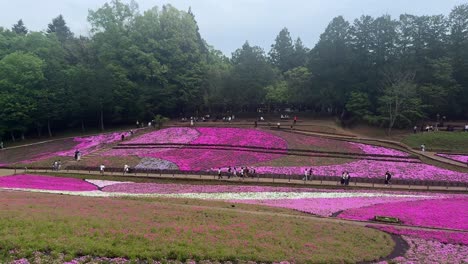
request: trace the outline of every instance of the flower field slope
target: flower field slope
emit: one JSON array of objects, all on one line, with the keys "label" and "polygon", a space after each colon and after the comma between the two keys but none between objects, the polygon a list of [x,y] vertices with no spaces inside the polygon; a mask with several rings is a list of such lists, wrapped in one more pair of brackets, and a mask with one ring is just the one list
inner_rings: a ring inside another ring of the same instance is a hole
[{"label": "flower field slope", "polygon": [[139,144],[160,143],[189,143],[195,139],[199,136],[199,132],[191,128],[181,127],[179,128],[171,128],[159,130],[147,133],[125,142],[125,144]]},{"label": "flower field slope", "polygon": [[[19,259],[30,256],[33,250],[35,258],[50,258],[41,253],[42,243],[49,249],[67,253],[67,258],[96,259],[100,256],[119,257],[124,263],[129,260],[173,258],[185,261],[189,259],[220,261],[226,260],[268,262],[286,260],[290,262],[351,262],[375,260],[387,255],[393,243],[389,237],[359,226],[353,226],[287,217],[286,209],[327,217],[338,214],[338,218],[371,221],[375,215],[397,217],[406,225],[417,227],[434,227],[443,229],[433,231],[372,225],[377,229],[393,234],[402,235],[411,248],[402,256],[391,260],[391,263],[438,261],[442,263],[461,263],[467,250],[468,215],[465,209],[468,199],[466,195],[392,191],[339,190],[273,186],[189,184],[160,183],[152,182],[141,183],[114,181],[100,179],[86,180],[36,175],[0,176],[0,188],[32,192],[2,192],[0,199],[0,225],[4,226],[8,220],[8,229],[0,229],[0,245],[16,245],[14,249],[4,248],[13,252],[11,259]],[[122,199],[118,197],[138,197],[146,199]],[[68,194],[57,199],[52,194]],[[58,223],[50,230],[50,221]],[[101,258],[110,263],[114,260]]]},{"label": "flower field slope", "polygon": [[464,154],[437,154],[435,155],[440,156],[449,159],[457,161],[468,164],[468,154],[462,155]]},{"label": "flower field slope", "polygon": [[348,171],[352,177],[369,178],[379,178],[383,179],[383,176],[388,169],[393,175],[393,179],[406,179],[419,180],[442,181],[447,181],[468,182],[468,173],[459,172],[441,168],[435,166],[422,163],[412,163],[385,161],[357,160],[345,164],[321,166],[281,167],[256,167],[258,173],[291,174],[301,175],[305,169],[313,168],[312,169],[315,175],[332,175],[339,176],[344,171]]},{"label": "flower field slope", "polygon": [[23,175],[6,176],[0,177],[0,188],[17,188],[28,189],[49,190],[72,191],[93,191],[98,189],[95,186],[89,183],[79,179],[47,176],[37,175],[21,174]]},{"label": "flower field slope", "polygon": [[31,260],[41,254],[35,253],[46,250],[58,258],[63,253],[68,260],[81,256],[119,257],[123,260],[151,260],[176,259],[184,262],[191,259],[198,260],[244,262],[248,261],[263,262],[273,262],[286,261],[298,263],[316,262],[334,263],[344,261],[350,263],[373,260],[389,254],[394,244],[389,236],[379,231],[363,227],[350,228],[339,224],[318,222],[312,219],[301,219],[277,215],[259,214],[254,206],[240,212],[223,209],[172,203],[165,200],[136,200],[59,196],[44,194],[32,194],[20,192],[3,192],[0,198],[0,226],[9,227],[0,229],[0,258],[3,263],[24,258]]},{"label": "flower field slope", "polygon": [[[64,157],[73,157],[75,151],[79,150],[82,155],[87,155],[105,146],[105,145],[113,143],[120,140],[122,133],[117,132],[113,133],[101,134],[92,136],[78,137],[71,139],[56,140],[54,141],[30,146],[4,150],[0,152],[0,161],[2,162],[6,161],[9,164],[25,164],[32,163],[52,158],[57,159]],[[46,164],[50,165],[50,162]]]},{"label": "flower field slope", "polygon": [[339,218],[361,220],[371,220],[377,215],[381,216],[398,217],[404,224],[418,226],[448,228],[468,230],[468,210],[466,210],[468,203],[468,197],[463,197],[428,200],[405,202],[400,202],[385,204],[381,204],[365,207],[350,209],[345,211],[339,215]]},{"label": "flower field slope", "polygon": [[410,263],[421,264],[426,263],[449,264],[461,264],[468,263],[468,246],[456,244],[448,244],[433,240],[427,240],[411,236],[403,236],[403,238],[409,245],[409,249],[404,256],[398,257],[393,259],[389,262],[385,261],[377,264],[386,264],[390,263],[395,264],[406,264]]}]

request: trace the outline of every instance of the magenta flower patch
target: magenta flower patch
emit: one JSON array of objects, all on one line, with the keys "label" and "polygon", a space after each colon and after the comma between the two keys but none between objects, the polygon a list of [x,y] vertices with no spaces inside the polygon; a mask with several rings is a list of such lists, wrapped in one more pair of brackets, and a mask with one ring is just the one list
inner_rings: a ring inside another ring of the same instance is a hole
[{"label": "magenta flower patch", "polygon": [[428,198],[418,197],[348,197],[346,198],[322,198],[300,199],[259,200],[236,200],[232,202],[263,205],[284,208],[292,209],[303,212],[326,217],[330,216],[334,213],[344,210],[363,207],[378,204],[385,204],[400,201],[413,201]]},{"label": "magenta flower patch", "polygon": [[0,177],[0,188],[13,188],[28,189],[49,190],[72,191],[92,191],[97,190],[97,187],[85,181],[80,179],[45,176],[24,174],[20,175],[17,175]]},{"label": "magenta flower patch", "polygon": [[[409,244],[409,250],[403,256],[390,260],[390,263],[400,264],[421,263],[468,263],[468,246],[464,245],[451,244],[447,244],[432,240],[426,240],[410,236],[401,236]],[[389,263],[385,261],[382,262],[377,263],[379,264]]]},{"label": "magenta flower patch", "polygon": [[299,192],[322,191],[327,191],[325,190],[299,188],[279,187],[257,186],[233,185],[200,185],[178,184],[142,183],[124,183],[120,184],[116,184],[104,187],[103,191],[108,192],[138,193],[156,193],[160,194],[183,193],[227,193],[234,192],[232,193],[247,192]]},{"label": "magenta flower patch", "polygon": [[382,216],[397,217],[406,225],[448,228],[468,230],[468,210],[466,210],[468,203],[468,197],[458,197],[460,198],[437,199],[426,200],[407,202],[400,202],[385,204],[380,204],[366,207],[351,209],[345,211],[339,215],[339,218],[369,221],[373,219],[376,215]]},{"label": "magenta flower patch", "polygon": [[301,175],[306,168],[312,168],[314,175],[332,175],[339,176],[344,171],[349,171],[351,177],[372,178],[383,178],[388,169],[393,175],[392,179],[407,179],[422,180],[445,181],[455,181],[464,182],[468,181],[468,173],[453,171],[422,163],[412,163],[383,161],[360,160],[352,162],[338,165],[298,167],[256,167],[258,173],[287,174],[292,174]]},{"label": "magenta flower patch", "polygon": [[192,128],[181,127],[179,128],[168,128],[144,134],[136,138],[126,142],[123,144],[129,144],[127,143],[136,144],[140,144],[163,143],[189,143],[195,139],[199,136],[199,132]]},{"label": "magenta flower patch", "polygon": [[364,153],[374,155],[387,155],[401,157],[406,157],[410,156],[409,154],[402,151],[397,150],[383,147],[365,144],[352,142],[349,142],[349,144],[359,147]]},{"label": "magenta flower patch", "polygon": [[393,234],[409,236],[419,238],[426,240],[435,240],[444,243],[457,244],[468,245],[468,233],[462,232],[442,231],[422,230],[403,228],[396,228],[391,226],[387,226],[369,225],[368,227],[374,228]]},{"label": "magenta flower patch", "polygon": [[466,163],[468,164],[468,155],[456,154],[446,154],[438,153],[437,156],[440,156],[449,159],[461,162]]},{"label": "magenta flower patch", "polygon": [[[252,129],[230,128],[169,128],[147,134],[128,142],[133,144],[140,143],[144,144],[151,143],[186,143],[192,145],[202,144],[215,145],[230,145],[240,147],[258,147],[263,149],[263,152],[259,151],[234,150],[178,147],[174,148],[148,148],[114,149],[103,154],[107,156],[134,155],[141,157],[156,158],[169,161],[177,165],[180,170],[208,170],[214,167],[239,166],[244,166],[283,157],[287,149],[287,143],[284,139],[263,131]],[[265,153],[265,150],[276,148],[276,153]]]}]

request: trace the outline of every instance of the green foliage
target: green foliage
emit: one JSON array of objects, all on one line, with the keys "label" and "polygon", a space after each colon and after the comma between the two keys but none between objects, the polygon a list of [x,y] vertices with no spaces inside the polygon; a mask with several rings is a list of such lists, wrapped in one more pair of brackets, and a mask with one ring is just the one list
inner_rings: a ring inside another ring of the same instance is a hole
[{"label": "green foliage", "polygon": [[[333,18],[312,50],[305,47],[300,38],[293,40],[288,29],[284,28],[279,32],[267,56],[260,47],[252,46],[247,42],[229,57],[207,44],[200,34],[194,14],[190,9],[186,12],[169,5],[151,8],[141,12],[135,1],[111,0],[99,8],[89,11],[88,18],[92,34],[89,38],[72,34],[63,16],[59,15],[50,22],[45,32],[29,32],[21,19],[10,30],[0,27],[0,60],[7,59],[1,67],[5,78],[0,79],[2,97],[0,107],[4,119],[0,119],[0,134],[36,133],[40,135],[45,127],[50,137],[54,128],[69,127],[80,127],[84,130],[91,126],[103,129],[109,124],[133,123],[137,120],[150,120],[158,113],[165,116],[193,115],[205,113],[215,114],[228,111],[254,111],[265,104],[280,107],[286,106],[331,115],[338,115],[343,120],[351,116],[375,124],[400,127],[409,126],[421,116],[433,117],[437,114],[453,119],[468,118],[468,4],[457,5],[449,15],[417,16],[405,13],[396,19],[386,15],[378,17],[362,16],[351,23],[340,16]],[[399,69],[400,73],[415,75],[410,81],[398,84],[389,84],[385,76],[389,69]],[[19,54],[30,54],[41,60],[40,70],[18,70],[27,65],[35,65],[27,57],[14,63],[10,60]]]},{"label": "green foliage", "polygon": [[28,31],[21,18],[17,23],[13,25],[12,30],[14,32],[17,34],[21,35],[25,35],[29,32]]},{"label": "green foliage", "polygon": [[278,105],[283,105],[287,103],[289,98],[289,93],[287,83],[284,81],[280,81],[272,85],[265,87],[266,93],[265,99],[269,104]]},{"label": "green foliage", "polygon": [[371,104],[369,98],[367,94],[362,92],[352,92],[349,99],[348,100],[346,105],[346,109],[355,117],[358,119],[365,120],[369,120],[369,119],[371,115],[370,108]]},{"label": "green foliage", "polygon": [[156,125],[157,123],[158,128],[161,129],[164,123],[168,122],[170,119],[159,114],[154,117],[153,122],[155,122]]}]

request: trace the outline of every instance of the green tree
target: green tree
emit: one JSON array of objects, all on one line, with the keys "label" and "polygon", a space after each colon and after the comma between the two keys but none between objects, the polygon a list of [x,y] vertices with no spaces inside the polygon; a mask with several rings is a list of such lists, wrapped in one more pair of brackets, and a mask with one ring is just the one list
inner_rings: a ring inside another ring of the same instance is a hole
[{"label": "green tree", "polygon": [[49,34],[55,34],[60,42],[63,43],[73,38],[73,34],[70,30],[65,21],[62,15],[59,15],[59,16],[53,19],[51,23],[48,24],[48,29],[45,31]]},{"label": "green tree", "polygon": [[268,62],[262,49],[257,46],[250,46],[248,42],[246,42],[241,49],[237,49],[233,54],[232,59],[233,67],[230,75],[228,79],[228,88],[226,92],[226,96],[229,101],[231,107],[235,107],[240,110],[253,110],[257,109],[258,105],[262,103],[265,97],[265,87],[274,83],[276,75],[272,67]]},{"label": "green tree", "polygon": [[283,28],[279,33],[275,40],[275,43],[271,47],[269,54],[271,61],[281,72],[285,72],[294,67],[294,54],[295,52],[293,43],[289,32],[287,28]]},{"label": "green tree", "polygon": [[21,18],[17,23],[13,25],[12,30],[14,32],[17,34],[21,35],[25,35],[29,32],[28,31]]},{"label": "green tree", "polygon": [[347,102],[346,104],[346,108],[353,116],[355,118],[359,120],[370,120],[372,114],[369,109],[370,109],[371,104],[369,98],[369,97],[366,93],[362,92],[351,92],[350,97]]},{"label": "green tree", "polygon": [[343,112],[345,105],[348,91],[353,78],[350,73],[351,61],[350,24],[341,16],[333,19],[327,27],[324,33],[320,35],[320,40],[310,53],[309,64],[309,70],[314,73],[314,81],[321,90],[317,91],[321,98],[317,106],[323,111],[330,110],[336,113]]},{"label": "green tree", "polygon": [[416,92],[416,86],[413,81],[414,79],[414,74],[410,73],[404,73],[394,70],[389,70],[384,73],[384,93],[379,99],[379,111],[381,115],[380,118],[386,124],[388,129],[387,131],[389,135],[392,129],[395,125],[404,126],[412,125],[415,121],[423,117],[421,101]]},{"label": "green tree", "polygon": [[468,118],[468,49],[465,47],[468,47],[468,4],[464,4],[455,7],[450,14],[450,52],[454,73],[454,77],[457,83],[461,85],[461,95],[458,100],[463,107],[464,116]]},{"label": "green tree", "polygon": [[24,134],[33,121],[33,114],[37,107],[36,99],[38,91],[42,85],[44,80],[43,69],[44,62],[38,57],[29,53],[15,52],[4,57],[0,62],[0,119],[6,126],[10,132],[13,142],[15,139],[14,132],[20,132],[23,139]]}]

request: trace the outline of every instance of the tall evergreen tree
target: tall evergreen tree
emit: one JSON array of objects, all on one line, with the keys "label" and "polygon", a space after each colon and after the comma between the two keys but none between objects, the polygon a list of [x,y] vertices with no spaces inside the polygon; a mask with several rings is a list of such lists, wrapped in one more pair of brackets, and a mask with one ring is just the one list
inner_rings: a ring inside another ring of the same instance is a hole
[{"label": "tall evergreen tree", "polygon": [[281,72],[285,72],[290,69],[294,68],[294,54],[295,52],[293,43],[289,32],[287,28],[283,28],[279,33],[275,40],[275,43],[271,47],[269,54],[271,61]]},{"label": "tall evergreen tree", "polygon": [[63,43],[68,40],[72,38],[73,38],[73,34],[70,30],[65,21],[62,15],[59,15],[59,16],[53,19],[51,23],[49,23],[47,31],[50,34],[55,33],[60,42]]},{"label": "tall evergreen tree", "polygon": [[12,30],[14,32],[21,35],[25,35],[29,32],[28,31],[21,18],[17,23],[13,25]]}]

